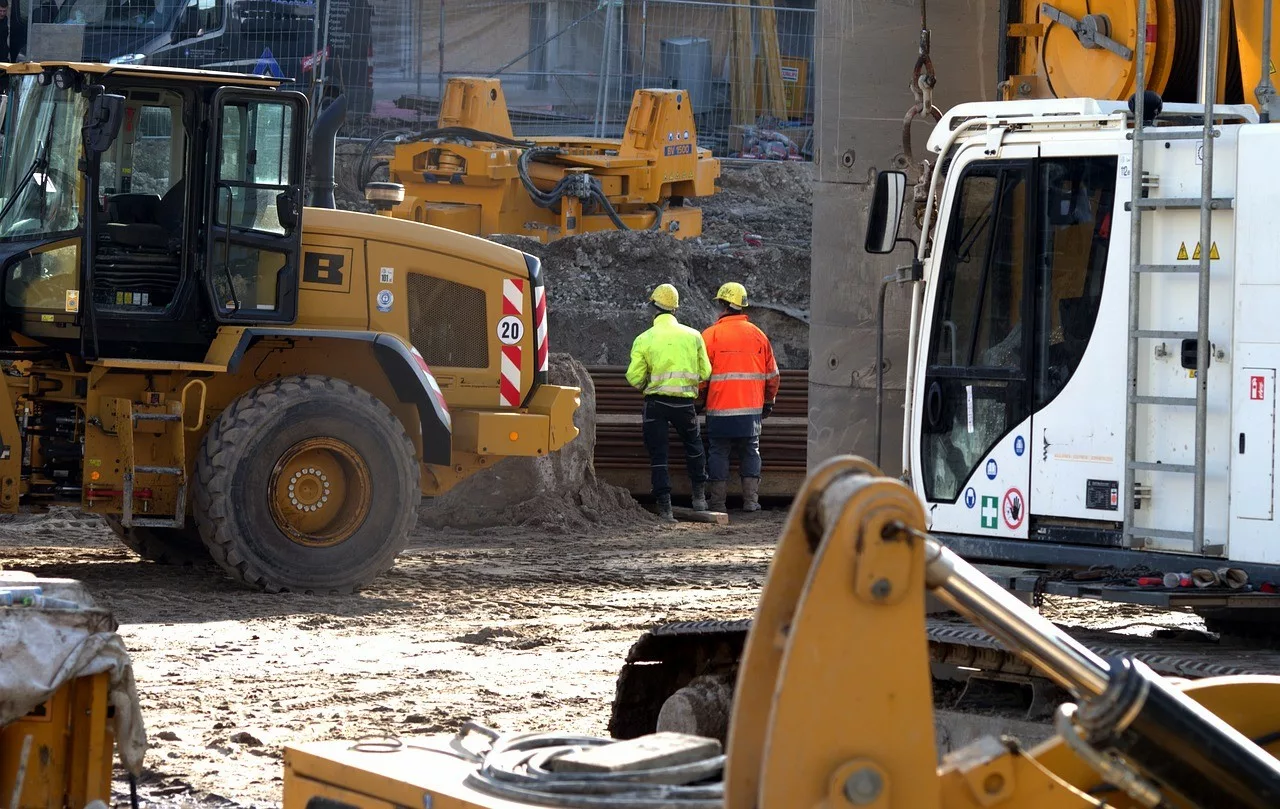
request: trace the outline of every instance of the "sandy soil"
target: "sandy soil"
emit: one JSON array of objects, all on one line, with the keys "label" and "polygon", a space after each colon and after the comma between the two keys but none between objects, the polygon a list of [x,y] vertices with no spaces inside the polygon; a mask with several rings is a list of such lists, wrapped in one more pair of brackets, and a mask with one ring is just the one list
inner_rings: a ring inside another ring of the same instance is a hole
[{"label": "sandy soil", "polygon": [[81,580],[121,624],[120,632],[131,651],[150,742],[143,795],[169,804],[218,803],[217,796],[240,805],[272,806],[280,802],[282,743],[380,733],[406,737],[451,731],[473,717],[500,729],[560,730],[604,734],[618,668],[631,642],[649,625],[669,620],[747,617],[755,605],[784,511],[739,517],[728,528],[686,523],[668,528],[642,516],[631,526],[598,528],[593,534],[548,532],[540,529],[420,532],[395,568],[360,595],[339,598],[259,594],[238,589],[213,568],[171,568],[136,561],[98,521],[67,512],[0,524],[0,562],[4,567]]}]

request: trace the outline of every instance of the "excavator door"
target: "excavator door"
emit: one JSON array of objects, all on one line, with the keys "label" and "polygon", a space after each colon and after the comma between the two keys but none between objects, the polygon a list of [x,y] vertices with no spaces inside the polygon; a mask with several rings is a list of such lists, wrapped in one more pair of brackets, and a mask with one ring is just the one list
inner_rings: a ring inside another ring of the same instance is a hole
[{"label": "excavator door", "polygon": [[220,322],[288,323],[296,320],[302,223],[302,183],[305,145],[306,99],[300,93],[223,88],[214,95],[212,117],[215,131],[207,191],[209,222],[207,230],[205,286],[214,312]]}]

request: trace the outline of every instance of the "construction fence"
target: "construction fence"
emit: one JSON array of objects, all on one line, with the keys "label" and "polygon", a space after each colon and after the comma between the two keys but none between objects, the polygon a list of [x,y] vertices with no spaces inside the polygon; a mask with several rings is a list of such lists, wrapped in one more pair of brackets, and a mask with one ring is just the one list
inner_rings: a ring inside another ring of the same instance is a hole
[{"label": "construction fence", "polygon": [[8,59],[78,59],[267,73],[292,79],[317,102],[343,93],[350,109],[344,137],[368,138],[388,129],[425,129],[434,125],[442,92],[452,76],[492,76],[501,78],[517,135],[619,136],[635,89],[649,87],[685,89],[694,104],[700,144],[721,156],[808,160],[812,153],[815,0],[60,0],[0,0],[0,46],[8,47]]}]

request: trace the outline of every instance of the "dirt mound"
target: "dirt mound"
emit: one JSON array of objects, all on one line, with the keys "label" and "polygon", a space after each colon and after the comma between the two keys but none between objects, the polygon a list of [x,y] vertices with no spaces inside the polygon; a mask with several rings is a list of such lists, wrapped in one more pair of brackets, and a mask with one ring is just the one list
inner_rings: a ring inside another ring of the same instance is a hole
[{"label": "dirt mound", "polygon": [[719,311],[713,297],[722,283],[733,280],[746,284],[752,301],[751,317],[770,337],[782,368],[807,368],[808,364],[809,253],[808,249],[769,247],[716,248],[700,242],[676,240],[664,233],[611,231],[560,239],[547,245],[521,237],[496,236],[492,239],[536,255],[543,261],[547,288],[551,345],[588,364],[626,365],[633,338],[650,325],[653,315],[644,306],[650,291],[660,283],[674,283],[681,294],[680,322],[702,330],[713,323]]},{"label": "dirt mound", "polygon": [[762,163],[747,167],[723,166],[719,194],[698,201],[704,212],[704,241],[741,246],[747,233],[759,236],[766,242],[777,242],[778,246],[795,247],[805,252],[802,283],[807,290],[808,283],[807,255],[810,248],[812,217],[812,166],[806,163]]},{"label": "dirt mound", "polygon": [[561,450],[545,458],[508,458],[488,471],[468,478],[448,493],[425,504],[420,511],[419,529],[532,528],[555,534],[581,533],[600,526],[629,524],[654,518],[637,504],[626,491],[597,479],[593,463],[595,440],[595,395],[591,379],[582,365],[564,353],[550,355],[550,383],[582,388],[582,402],[574,420],[581,434]]}]

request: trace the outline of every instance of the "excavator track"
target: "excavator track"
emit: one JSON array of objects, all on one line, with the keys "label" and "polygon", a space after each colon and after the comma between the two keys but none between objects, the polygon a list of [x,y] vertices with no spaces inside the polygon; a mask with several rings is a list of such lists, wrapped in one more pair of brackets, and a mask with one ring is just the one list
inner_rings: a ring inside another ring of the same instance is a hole
[{"label": "excavator track", "polygon": [[[654,731],[659,713],[666,699],[695,679],[710,678],[733,684],[751,620],[679,622],[661,625],[642,635],[630,649],[619,677],[608,730],[616,738],[631,738]],[[938,693],[957,710],[1000,710],[1034,720],[1043,718],[1048,708],[1065,696],[989,634],[957,618],[928,618],[927,633]],[[1252,639],[1213,636],[1196,632],[1180,632],[1172,637],[1142,637],[1110,631],[1066,627],[1070,635],[1104,658],[1125,654],[1141,660],[1166,677],[1191,679],[1237,675],[1280,675],[1280,648]],[[1008,699],[1009,689],[1025,690],[1025,699]],[[1003,688],[988,688],[993,683]]]}]

